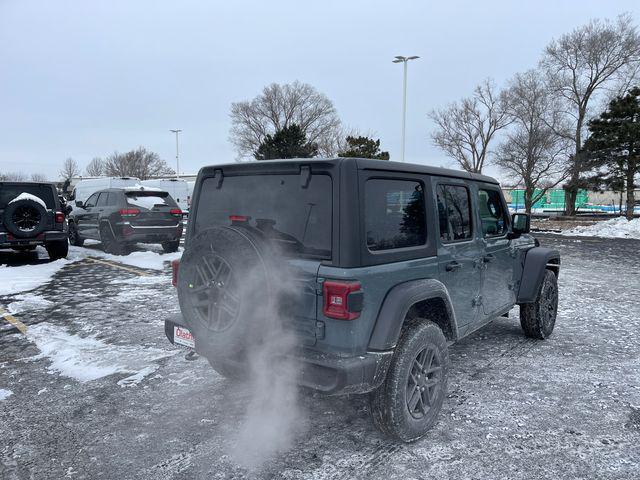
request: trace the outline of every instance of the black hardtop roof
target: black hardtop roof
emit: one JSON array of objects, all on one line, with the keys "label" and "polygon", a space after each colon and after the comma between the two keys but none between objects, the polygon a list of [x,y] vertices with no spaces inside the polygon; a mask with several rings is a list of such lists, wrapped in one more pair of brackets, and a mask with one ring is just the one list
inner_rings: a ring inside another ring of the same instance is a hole
[{"label": "black hardtop roof", "polygon": [[480,174],[475,174],[464,171],[409,163],[370,159],[338,157],[336,158],[303,158],[259,161],[243,162],[205,166],[200,170],[200,174],[204,176],[214,175],[215,170],[227,171],[231,173],[250,172],[258,173],[262,171],[276,170],[298,164],[336,166],[344,162],[355,162],[358,169],[413,173],[464,179],[488,183],[499,184],[497,180],[492,177]]},{"label": "black hardtop roof", "polygon": [[45,182],[31,181],[0,181],[0,186],[7,185],[7,186],[22,185],[30,185],[47,186],[54,187],[55,189],[55,184],[54,182],[50,182],[44,181]]}]

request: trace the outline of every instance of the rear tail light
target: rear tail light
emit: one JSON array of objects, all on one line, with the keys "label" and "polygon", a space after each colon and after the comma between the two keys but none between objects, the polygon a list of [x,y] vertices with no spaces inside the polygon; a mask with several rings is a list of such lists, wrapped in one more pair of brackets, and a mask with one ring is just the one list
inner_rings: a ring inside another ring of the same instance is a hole
[{"label": "rear tail light", "polygon": [[230,215],[229,217],[229,221],[230,219],[232,223],[235,222],[241,222],[241,223],[249,221],[250,217],[242,215]]},{"label": "rear tail light", "polygon": [[132,217],[136,216],[140,213],[139,209],[132,208],[129,208],[125,209],[120,209],[119,212],[121,216],[126,217]]},{"label": "rear tail light", "polygon": [[182,215],[182,210],[180,209],[171,209],[169,213],[174,216],[181,217]]},{"label": "rear tail light", "polygon": [[362,310],[363,300],[363,295],[360,282],[325,281],[323,284],[323,313],[326,317],[343,320],[352,320],[358,318]]},{"label": "rear tail light", "polygon": [[63,223],[65,218],[65,217],[64,213],[60,212],[55,212],[55,223]]},{"label": "rear tail light", "polygon": [[178,280],[178,276],[180,264],[180,260],[174,260],[171,262],[172,272],[172,284],[174,287],[177,286]]}]

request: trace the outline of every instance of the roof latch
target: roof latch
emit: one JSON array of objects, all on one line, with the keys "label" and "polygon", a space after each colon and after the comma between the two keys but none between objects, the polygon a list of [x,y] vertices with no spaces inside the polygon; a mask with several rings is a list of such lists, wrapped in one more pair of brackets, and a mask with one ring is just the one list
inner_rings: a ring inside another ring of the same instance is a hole
[{"label": "roof latch", "polygon": [[309,182],[310,184],[311,175],[311,171],[309,166],[304,165],[300,167],[300,177],[301,175],[300,183],[301,187],[305,189],[308,188]]},{"label": "roof latch", "polygon": [[218,182],[216,186],[217,189],[220,189],[222,185],[224,177],[223,173],[221,169],[214,169],[214,173],[213,178],[217,178]]}]

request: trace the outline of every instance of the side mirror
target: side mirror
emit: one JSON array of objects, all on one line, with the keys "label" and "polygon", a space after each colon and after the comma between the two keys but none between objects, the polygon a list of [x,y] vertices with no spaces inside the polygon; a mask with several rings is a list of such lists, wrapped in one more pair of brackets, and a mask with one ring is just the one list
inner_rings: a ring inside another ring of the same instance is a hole
[{"label": "side mirror", "polygon": [[512,225],[510,234],[510,238],[517,238],[521,235],[530,232],[530,215],[523,213],[516,213],[512,215]]},{"label": "side mirror", "polygon": [[84,208],[84,204],[83,202],[78,200],[79,201],[75,201],[75,205],[79,208]]}]

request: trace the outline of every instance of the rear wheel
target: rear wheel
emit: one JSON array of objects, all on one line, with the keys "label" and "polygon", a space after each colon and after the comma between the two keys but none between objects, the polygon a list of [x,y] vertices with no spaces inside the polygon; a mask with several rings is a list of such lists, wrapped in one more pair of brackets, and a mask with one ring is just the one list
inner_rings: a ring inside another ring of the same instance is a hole
[{"label": "rear wheel", "polygon": [[557,277],[552,271],[547,269],[540,285],[536,299],[533,303],[520,305],[520,317],[521,325],[526,336],[538,339],[544,339],[551,335],[554,328],[557,314],[558,300],[558,294]]},{"label": "rear wheel", "polygon": [[100,228],[100,239],[104,251],[116,255],[123,255],[125,251],[124,245],[115,238],[109,225],[104,223]]},{"label": "rear wheel", "polygon": [[80,236],[77,227],[75,223],[70,221],[68,225],[69,233],[68,231],[69,239],[69,243],[74,246],[79,246],[79,247],[83,246],[84,240]]},{"label": "rear wheel", "polygon": [[446,393],[449,361],[446,340],[441,330],[435,323],[422,319],[415,319],[406,328],[396,349],[386,378],[381,387],[371,394],[371,411],[375,425],[387,434],[403,441],[410,442],[419,439],[436,423]]},{"label": "rear wheel", "polygon": [[51,261],[54,261],[62,258],[66,258],[68,251],[69,242],[65,239],[66,240],[54,241],[44,244]]},{"label": "rear wheel", "polygon": [[163,251],[166,253],[172,253],[177,251],[179,247],[181,241],[177,240],[176,241],[164,242],[162,244]]}]

